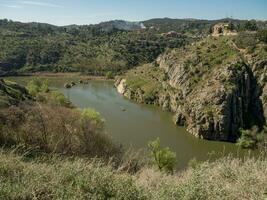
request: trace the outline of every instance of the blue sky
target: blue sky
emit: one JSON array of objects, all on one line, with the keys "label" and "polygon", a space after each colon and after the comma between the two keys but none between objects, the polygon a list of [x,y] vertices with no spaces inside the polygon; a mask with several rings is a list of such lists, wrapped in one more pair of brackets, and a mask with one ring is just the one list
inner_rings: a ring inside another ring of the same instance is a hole
[{"label": "blue sky", "polygon": [[161,17],[180,18],[216,19],[228,17],[243,19],[252,19],[267,20],[267,0],[0,0],[0,18],[4,18],[26,22],[36,21],[49,23],[57,25],[80,24],[85,24],[98,23],[102,21],[117,19],[121,19],[133,21],[139,21],[148,19]]}]

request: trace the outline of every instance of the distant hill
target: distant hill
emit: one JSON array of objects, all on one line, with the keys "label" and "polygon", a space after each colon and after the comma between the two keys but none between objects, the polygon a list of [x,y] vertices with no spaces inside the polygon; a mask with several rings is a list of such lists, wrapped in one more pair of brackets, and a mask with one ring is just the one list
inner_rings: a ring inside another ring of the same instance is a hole
[{"label": "distant hill", "polygon": [[99,27],[105,31],[109,31],[115,29],[130,31],[137,30],[141,30],[146,28],[142,22],[133,22],[121,20],[115,20],[113,21],[103,22],[94,26]]},{"label": "distant hill", "polygon": [[260,29],[265,28],[267,28],[267,21],[260,21],[250,20],[252,21],[235,19],[228,18],[216,20],[209,20],[189,19],[181,19],[161,18],[154,18],[156,19],[152,19],[145,21],[143,21],[143,24],[148,28],[152,28],[156,30],[161,33],[171,31],[176,31],[184,33],[188,32],[196,34],[207,33],[207,32],[210,28],[212,26],[218,23],[225,22],[232,22],[236,27],[242,29],[240,28],[244,27],[247,22],[255,22]]},{"label": "distant hill", "polygon": [[[132,22],[120,20],[115,20],[92,25],[80,25],[56,26],[44,23],[24,23],[11,21],[6,19],[0,20],[0,74],[11,74],[14,72],[50,71],[57,72],[76,71],[98,75],[102,75],[110,71],[114,73],[118,73],[139,65],[152,62],[162,53],[167,49],[178,48],[186,44],[208,35],[213,25],[219,22],[226,22],[231,23],[237,31],[262,29],[267,27],[267,21],[251,21],[231,19],[211,20],[157,18],[141,22]],[[171,32],[175,34],[163,34],[163,33]]]}]

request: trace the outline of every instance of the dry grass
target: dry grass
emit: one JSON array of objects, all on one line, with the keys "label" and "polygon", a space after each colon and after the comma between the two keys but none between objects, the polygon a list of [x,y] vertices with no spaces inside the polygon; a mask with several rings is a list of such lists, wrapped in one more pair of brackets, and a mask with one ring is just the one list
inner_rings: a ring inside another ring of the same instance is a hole
[{"label": "dry grass", "polygon": [[138,186],[134,180],[134,177],[127,174],[112,170],[112,167],[97,162],[80,159],[64,159],[54,156],[44,162],[25,162],[23,157],[14,155],[13,153],[6,153],[0,152],[0,199],[18,199],[22,200],[31,199],[72,199],[93,199],[97,200],[112,199],[148,199],[142,189]]},{"label": "dry grass", "polygon": [[213,162],[207,162],[200,164],[194,168],[190,168],[173,176],[169,176],[163,175],[159,172],[149,169],[144,169],[139,175],[138,182],[147,188],[150,192],[157,191],[153,199],[201,199],[205,200],[210,199],[238,199],[242,200],[247,199],[263,199],[267,198],[267,160],[265,156],[259,159],[251,158],[246,158],[245,161],[230,157],[226,157]]},{"label": "dry grass", "polygon": [[76,158],[72,159],[55,156],[39,158],[36,160],[27,161],[23,156],[19,156],[11,152],[0,151],[0,199],[101,199],[123,199],[127,200],[142,199],[168,200],[183,199],[187,200],[192,199],[235,199],[239,200],[250,199],[265,199],[267,190],[267,157],[259,159],[249,158],[243,161],[229,157],[221,159],[211,163],[207,162],[198,165],[194,168],[190,168],[173,175],[167,175],[151,168],[143,168],[138,174],[130,175],[130,174],[119,170],[115,170],[109,165],[103,164],[98,161],[81,159]]}]

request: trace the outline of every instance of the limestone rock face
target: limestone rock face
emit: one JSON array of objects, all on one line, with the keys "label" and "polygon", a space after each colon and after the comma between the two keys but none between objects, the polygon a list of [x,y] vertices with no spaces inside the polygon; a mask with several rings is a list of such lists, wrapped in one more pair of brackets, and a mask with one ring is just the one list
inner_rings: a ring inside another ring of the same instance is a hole
[{"label": "limestone rock face", "polygon": [[126,92],[126,80],[124,79],[118,79],[115,83],[115,85],[117,88],[118,93],[123,94]]},{"label": "limestone rock face", "polygon": [[[214,68],[209,74],[209,77],[205,77],[192,87],[189,80],[191,75],[186,72],[184,63],[176,62],[167,55],[163,55],[157,59],[159,67],[163,68],[168,76],[168,83],[173,87],[182,91],[182,96],[181,97],[183,104],[171,110],[175,112],[174,122],[179,125],[187,124],[187,130],[194,135],[201,138],[216,140],[224,140],[231,141],[236,139],[239,128],[245,126],[249,123],[254,123],[261,124],[264,120],[262,107],[262,103],[260,97],[262,87],[258,83],[252,71],[246,64],[239,60],[233,62],[226,66]],[[254,119],[253,122],[248,122],[250,119]]]}]

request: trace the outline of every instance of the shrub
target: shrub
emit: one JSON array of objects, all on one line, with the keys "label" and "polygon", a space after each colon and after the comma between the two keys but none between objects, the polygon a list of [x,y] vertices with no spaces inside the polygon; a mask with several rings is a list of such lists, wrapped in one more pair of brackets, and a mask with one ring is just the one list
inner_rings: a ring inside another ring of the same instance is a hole
[{"label": "shrub", "polygon": [[238,48],[244,49],[249,48],[251,50],[253,50],[256,46],[257,41],[256,40],[255,34],[248,33],[244,32],[242,32],[236,37],[235,42]]},{"label": "shrub", "polygon": [[164,148],[161,148],[160,145],[160,141],[158,137],[155,141],[153,141],[149,142],[148,146],[150,150],[153,161],[157,166],[159,169],[160,170],[170,173],[173,173],[177,161],[176,158],[176,154],[169,149],[168,147]]},{"label": "shrub", "polygon": [[0,144],[8,147],[22,145],[28,148],[36,148],[43,152],[50,153],[54,152],[61,154],[94,157],[98,157],[108,161],[112,156],[115,159],[120,159],[120,147],[112,143],[111,139],[104,132],[103,121],[99,121],[99,116],[93,111],[93,115],[89,114],[88,109],[82,112],[78,110],[59,106],[47,105],[37,104],[39,105],[32,104],[34,105],[21,105],[18,107],[11,107],[0,111],[0,116],[2,124],[0,132]]},{"label": "shrub", "polygon": [[31,93],[31,95],[36,97],[39,93],[43,92],[45,93],[49,91],[48,82],[49,81],[42,81],[38,78],[36,78],[32,79],[27,85],[27,88],[29,92],[30,95]]},{"label": "shrub", "polygon": [[109,71],[105,74],[105,75],[107,79],[113,79],[114,77],[114,76],[113,72]]},{"label": "shrub", "polygon": [[51,103],[53,103],[57,105],[68,107],[71,105],[71,102],[60,92],[56,90],[54,91],[52,91],[51,94],[52,100],[51,98]]},{"label": "shrub", "polygon": [[194,158],[190,160],[189,159],[188,166],[189,167],[193,169],[196,169],[198,166],[199,165],[201,164],[195,159],[197,158]]},{"label": "shrub", "polygon": [[245,130],[241,129],[240,131],[241,135],[239,139],[237,141],[237,145],[242,147],[243,148],[254,148],[256,144],[256,142],[251,133],[249,130]]},{"label": "shrub", "polygon": [[257,24],[255,20],[249,20],[251,21],[246,21],[243,27],[245,29],[243,30],[254,31],[258,30]]},{"label": "shrub", "polygon": [[258,31],[257,36],[258,39],[262,42],[267,43],[267,29],[262,30]]},{"label": "shrub", "polygon": [[81,115],[81,120],[92,120],[97,122],[98,123],[103,123],[104,121],[101,117],[100,113],[95,110],[91,108],[85,108],[87,109],[83,109]]}]

